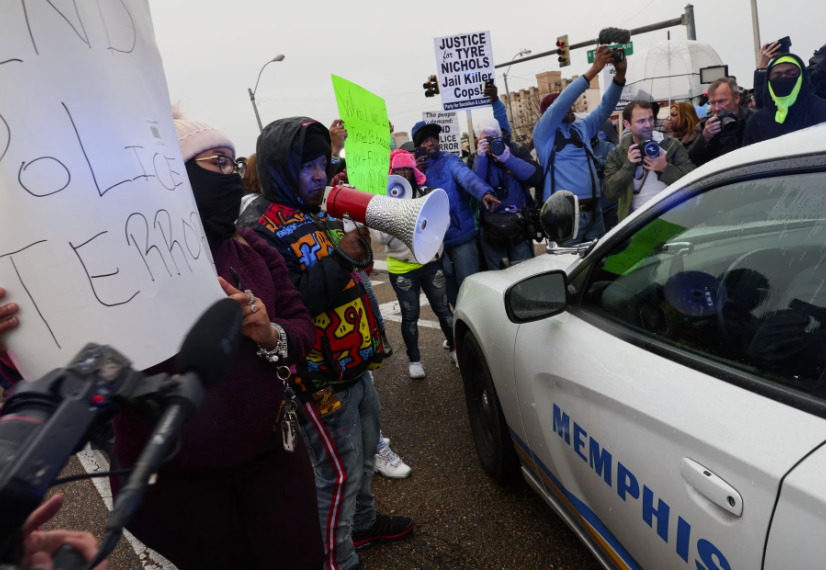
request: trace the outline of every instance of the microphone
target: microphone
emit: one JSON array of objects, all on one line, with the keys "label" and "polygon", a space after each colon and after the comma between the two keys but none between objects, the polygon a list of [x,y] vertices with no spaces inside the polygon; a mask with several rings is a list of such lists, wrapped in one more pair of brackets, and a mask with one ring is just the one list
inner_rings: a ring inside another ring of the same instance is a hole
[{"label": "microphone", "polygon": [[631,38],[631,33],[629,30],[612,27],[603,28],[599,33],[598,44],[601,45],[620,44],[624,44],[629,42]]},{"label": "microphone", "polygon": [[198,374],[203,384],[207,387],[213,386],[225,375],[235,358],[241,339],[243,312],[237,302],[228,298],[217,302],[202,315],[186,336],[175,362],[175,371],[180,374],[191,372]]},{"label": "microphone", "polygon": [[109,545],[114,548],[124,528],[141,502],[145,489],[160,466],[181,426],[200,406],[205,389],[218,383],[226,373],[236,358],[241,339],[243,312],[237,302],[229,298],[218,301],[203,314],[192,328],[185,339],[176,360],[177,386],[165,399],[168,403],[159,419],[126,484],[115,499],[114,506],[106,526],[107,532],[98,554],[98,558],[87,567],[92,568],[106,557]]},{"label": "microphone", "polygon": [[[611,27],[608,27],[601,30],[599,34],[598,45],[625,44],[629,42],[631,38],[631,33],[629,30]],[[626,56],[623,48],[613,48],[611,51],[612,58],[618,63],[624,60]]]}]

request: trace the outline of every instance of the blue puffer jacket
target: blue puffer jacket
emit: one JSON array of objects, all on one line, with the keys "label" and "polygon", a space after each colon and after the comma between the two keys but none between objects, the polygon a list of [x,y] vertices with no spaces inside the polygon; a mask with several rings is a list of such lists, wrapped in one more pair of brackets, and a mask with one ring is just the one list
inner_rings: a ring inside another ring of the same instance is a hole
[{"label": "blue puffer jacket", "polygon": [[476,231],[470,200],[471,195],[480,201],[486,193],[493,193],[492,188],[473,173],[463,161],[456,155],[439,151],[434,159],[429,159],[426,174],[428,187],[442,188],[448,195],[450,202],[450,214],[451,222],[444,239],[444,247],[453,248],[475,239]]}]

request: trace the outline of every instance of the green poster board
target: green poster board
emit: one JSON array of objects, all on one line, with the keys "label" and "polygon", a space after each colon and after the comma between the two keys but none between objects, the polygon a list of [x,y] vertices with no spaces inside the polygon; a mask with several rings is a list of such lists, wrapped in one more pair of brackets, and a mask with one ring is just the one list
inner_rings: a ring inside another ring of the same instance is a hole
[{"label": "green poster board", "polygon": [[332,80],[338,106],[339,116],[348,132],[345,148],[345,156],[349,183],[358,189],[375,194],[385,195],[389,170],[390,140],[391,136],[385,101],[381,98],[359,86],[333,74]]},{"label": "green poster board", "polygon": [[623,250],[606,258],[603,269],[617,275],[624,275],[631,271],[638,263],[654,255],[657,248],[682,234],[686,228],[658,218],[634,234],[629,245]]}]

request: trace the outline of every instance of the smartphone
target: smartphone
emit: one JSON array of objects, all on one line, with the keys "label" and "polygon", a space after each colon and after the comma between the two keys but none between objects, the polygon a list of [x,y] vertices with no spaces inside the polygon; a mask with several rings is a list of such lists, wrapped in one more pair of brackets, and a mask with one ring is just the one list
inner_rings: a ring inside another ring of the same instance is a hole
[{"label": "smartphone", "polygon": [[790,38],[791,37],[787,36],[777,41],[780,45],[779,54],[789,54],[792,43]]},{"label": "smartphone", "polygon": [[485,82],[485,87],[492,86],[494,86],[494,80],[492,79],[490,79]]},{"label": "smartphone", "polygon": [[427,149],[423,147],[417,147],[415,150],[415,156],[417,160],[420,158],[427,157]]}]

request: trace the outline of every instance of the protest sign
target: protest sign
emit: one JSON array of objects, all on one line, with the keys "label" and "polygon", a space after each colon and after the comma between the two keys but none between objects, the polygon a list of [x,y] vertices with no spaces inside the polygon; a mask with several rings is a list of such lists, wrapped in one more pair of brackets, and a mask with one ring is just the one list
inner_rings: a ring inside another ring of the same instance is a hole
[{"label": "protest sign", "polygon": [[489,31],[439,37],[434,39],[439,85],[443,110],[447,111],[491,106],[491,100],[483,95],[485,81],[494,79],[495,74],[492,45]]},{"label": "protest sign", "polygon": [[461,135],[458,116],[456,112],[435,112],[425,111],[422,115],[424,121],[429,124],[437,124],[442,127],[442,131],[439,136],[440,148],[443,151],[455,154],[461,156]]},{"label": "protest sign", "polygon": [[[635,83],[627,83],[623,88],[621,96],[613,113],[621,113],[628,104],[637,98],[638,90]],[[602,74],[602,95],[604,96],[605,92],[613,81],[616,74],[616,70],[613,64],[609,64],[604,67]]]},{"label": "protest sign", "polygon": [[332,79],[339,111],[339,118],[344,121],[348,134],[345,146],[347,172],[349,183],[361,190],[376,194],[385,195],[389,170],[390,141],[391,137],[385,101],[362,87],[333,74]]},{"label": "protest sign", "polygon": [[8,291],[5,301],[19,304],[20,326],[2,338],[14,362],[26,379],[34,379],[55,368],[67,365],[87,342],[111,345],[132,361],[136,369],[148,368],[176,354],[188,329],[211,303],[223,297],[181,156],[160,55],[157,48],[147,0],[125,0],[121,2],[81,3],[29,2],[6,7],[0,20],[0,199],[0,285]]}]

